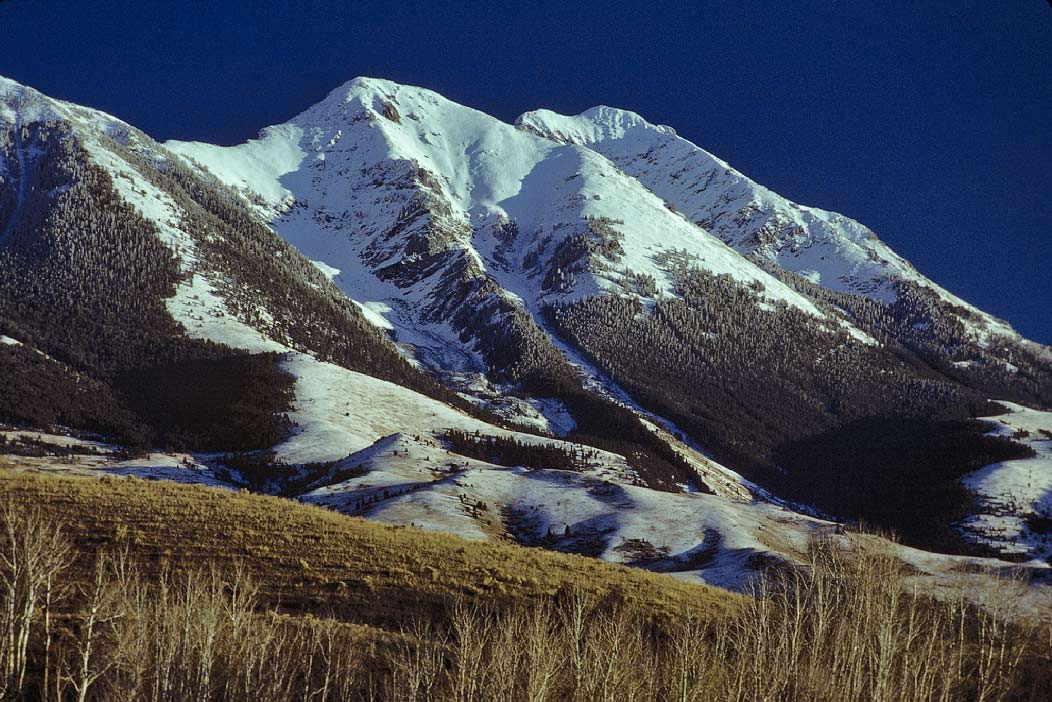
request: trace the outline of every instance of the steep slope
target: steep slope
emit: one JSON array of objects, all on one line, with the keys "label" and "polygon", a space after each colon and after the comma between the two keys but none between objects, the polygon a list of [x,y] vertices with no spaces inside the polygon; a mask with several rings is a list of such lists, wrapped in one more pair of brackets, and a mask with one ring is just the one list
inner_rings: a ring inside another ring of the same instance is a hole
[{"label": "steep slope", "polygon": [[[609,158],[621,171],[635,178],[687,218],[769,270],[812,299],[829,301],[866,333],[900,342],[947,374],[995,394],[1012,395],[1026,401],[1052,404],[1049,388],[1049,350],[1024,339],[1005,322],[979,310],[929,280],[877,238],[869,228],[843,215],[794,203],[747,178],[724,161],[676,134],[671,127],[651,124],[634,112],[601,106],[571,117],[541,109],[523,114],[516,122],[521,130],[563,143],[583,145]],[[858,295],[868,299],[865,312],[859,310]],[[874,326],[875,317],[887,318]]]},{"label": "steep slope", "polygon": [[742,253],[754,255],[834,291],[863,294],[887,302],[895,301],[899,283],[913,283],[933,290],[946,302],[966,309],[976,317],[972,332],[981,336],[996,334],[1020,338],[1007,324],[976,309],[919,274],[912,265],[881,242],[869,228],[842,215],[793,203],[743,175],[724,161],[676,134],[671,127],[651,124],[634,112],[599,105],[571,118],[544,109],[523,114],[515,123],[522,129],[562,143],[582,145],[601,153],[683,214]]},{"label": "steep slope", "polygon": [[[108,115],[51,99],[10,81],[0,84],[4,181],[0,190],[0,221],[6,234],[0,254],[0,323],[7,335],[46,356],[52,368],[69,368],[64,381],[52,383],[52,408],[40,412],[86,428],[120,433],[131,443],[152,442],[208,450],[236,450],[271,445],[288,431],[279,415],[288,405],[285,376],[271,352],[296,350],[380,377],[469,409],[468,404],[408,364],[385,337],[314,266],[255,219],[221,184],[185,170],[168,152],[140,132]],[[55,414],[81,375],[105,387],[92,416]],[[33,359],[33,355],[8,349],[2,359],[12,376]],[[30,422],[37,418],[11,407],[6,418]],[[34,400],[48,406],[48,397]]]}]

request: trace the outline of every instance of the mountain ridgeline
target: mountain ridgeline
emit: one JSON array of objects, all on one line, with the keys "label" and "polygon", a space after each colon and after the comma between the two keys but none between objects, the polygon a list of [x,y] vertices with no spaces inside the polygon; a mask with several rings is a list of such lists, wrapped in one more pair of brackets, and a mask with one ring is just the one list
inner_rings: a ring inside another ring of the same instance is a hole
[{"label": "mountain ridgeline", "polygon": [[[396,384],[493,425],[493,435],[441,432],[453,451],[501,463],[576,469],[574,456],[620,453],[643,485],[664,490],[714,489],[688,456],[694,449],[772,492],[839,516],[874,521],[923,546],[958,549],[949,526],[969,504],[959,478],[982,465],[1023,455],[1018,444],[988,437],[974,418],[997,412],[993,398],[1052,408],[1052,353],[926,279],[857,221],[783,199],[665,127],[623,110],[600,107],[572,117],[536,110],[509,125],[423,89],[359,77],[292,119],[237,147],[175,141],[162,145],[112,116],[47,97],[0,78],[0,336],[0,420],[31,428],[58,425],[106,434],[129,445],[218,452],[267,450],[304,431],[292,417],[315,404],[319,386],[289,371],[288,359],[297,354]],[[510,428],[570,443],[533,446],[498,432]],[[932,507],[920,516],[918,495]]]}]

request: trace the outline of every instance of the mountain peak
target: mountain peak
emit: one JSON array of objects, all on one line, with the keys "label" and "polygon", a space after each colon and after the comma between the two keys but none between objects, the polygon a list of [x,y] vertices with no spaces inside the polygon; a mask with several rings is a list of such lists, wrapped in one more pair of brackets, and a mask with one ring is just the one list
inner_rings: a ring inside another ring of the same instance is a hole
[{"label": "mountain peak", "polygon": [[331,91],[326,99],[347,100],[354,96],[366,93],[383,93],[393,95],[405,87],[390,80],[365,76],[357,76]]},{"label": "mountain peak", "polygon": [[12,79],[0,75],[0,121],[9,122],[16,121],[26,99],[41,96],[36,91]]},{"label": "mountain peak", "polygon": [[548,109],[540,109],[526,112],[516,120],[516,126],[522,129],[555,141],[588,145],[611,139],[622,139],[631,134],[638,133],[646,133],[675,136],[675,130],[668,126],[652,124],[637,113],[629,110],[602,105],[597,105],[582,112],[575,116],[562,115]]},{"label": "mountain peak", "polygon": [[449,101],[437,93],[426,88],[401,84],[390,80],[365,76],[358,76],[342,84],[328,93],[326,97],[307,110],[305,114],[321,110],[336,109],[345,110],[348,104],[358,102],[364,107],[381,112],[386,104],[398,104],[406,100],[419,101],[435,104]]},{"label": "mountain peak", "polygon": [[83,127],[112,135],[117,132],[127,133],[131,128],[127,123],[102,111],[54,98],[12,79],[0,75],[0,123],[11,124],[22,124],[51,120],[65,120],[76,126]]},{"label": "mountain peak", "polygon": [[0,76],[0,95],[6,95],[12,92],[20,89],[24,90],[26,88],[22,84],[14,80],[1,75]]}]

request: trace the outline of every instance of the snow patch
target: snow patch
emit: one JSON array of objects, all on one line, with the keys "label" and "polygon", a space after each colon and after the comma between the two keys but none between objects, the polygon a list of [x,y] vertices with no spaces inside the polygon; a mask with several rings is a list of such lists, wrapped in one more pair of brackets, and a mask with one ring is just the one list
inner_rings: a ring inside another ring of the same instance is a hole
[{"label": "snow patch", "polygon": [[311,263],[327,277],[331,280],[340,274],[341,271],[337,268],[330,266],[322,261],[312,260]]},{"label": "snow patch", "polygon": [[[1052,564],[1052,412],[1037,411],[1011,402],[997,401],[1010,409],[1008,414],[983,420],[991,425],[993,434],[1006,437],[1029,446],[1036,452],[1036,457],[1001,462],[986,466],[966,476],[962,482],[978,499],[978,510],[962,522],[961,529],[969,537],[1007,553],[1020,554]],[[1045,517],[1045,522],[1034,520]]]},{"label": "snow patch", "polygon": [[387,304],[380,302],[367,302],[363,303],[353,299],[367,321],[377,327],[390,331],[395,329],[394,325],[386,319],[385,314],[391,312],[392,308]]}]

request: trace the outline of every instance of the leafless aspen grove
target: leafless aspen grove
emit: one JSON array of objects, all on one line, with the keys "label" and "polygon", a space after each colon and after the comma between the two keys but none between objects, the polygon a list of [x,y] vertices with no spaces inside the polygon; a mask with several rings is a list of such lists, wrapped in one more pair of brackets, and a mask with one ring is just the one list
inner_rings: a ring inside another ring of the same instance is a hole
[{"label": "leafless aspen grove", "polygon": [[1007,616],[1013,584],[990,590],[986,608],[971,607],[963,597],[935,601],[912,592],[899,561],[860,547],[849,552],[830,541],[815,541],[805,565],[779,570],[755,584],[754,592],[720,617],[656,618],[616,598],[595,598],[574,587],[498,609],[451,596],[439,617],[412,615],[377,637],[346,618],[264,606],[257,578],[245,567],[207,563],[191,568],[162,568],[150,577],[127,549],[99,550],[88,567],[75,568],[74,546],[52,516],[12,501],[1,508],[0,595],[0,667],[4,700],[178,700],[211,701],[448,700],[456,702],[574,700],[632,701],[769,700],[972,700],[1041,699],[1051,683],[1052,625],[1012,622]]}]

